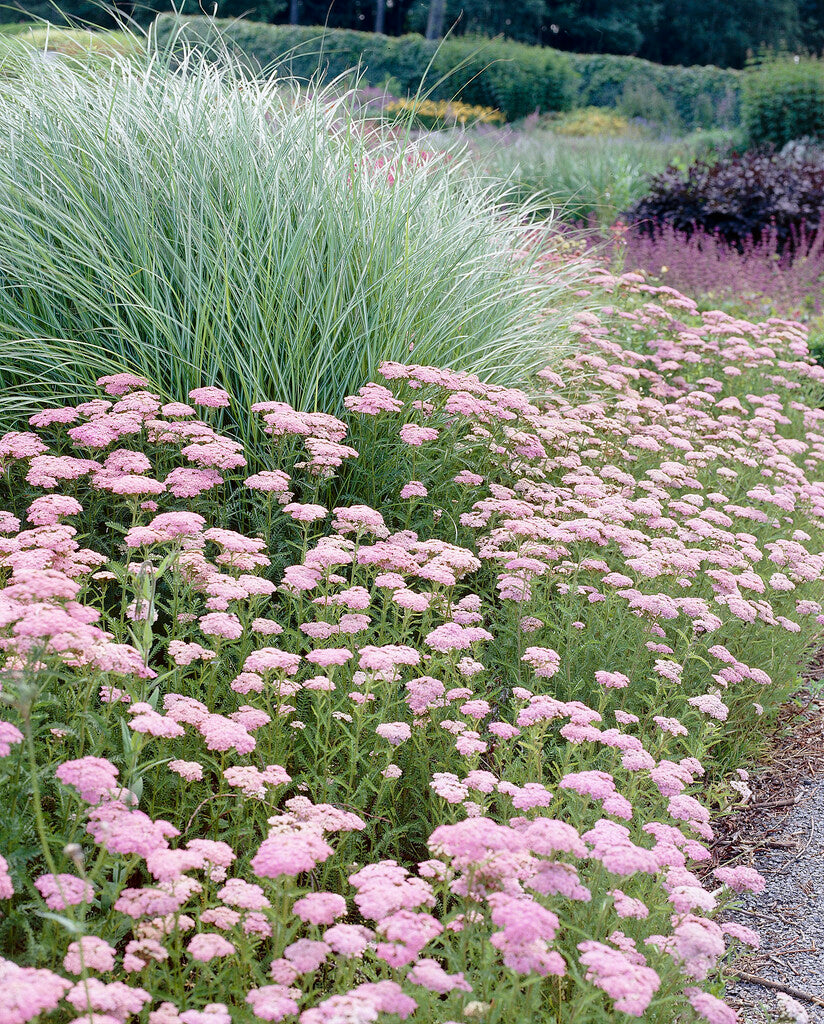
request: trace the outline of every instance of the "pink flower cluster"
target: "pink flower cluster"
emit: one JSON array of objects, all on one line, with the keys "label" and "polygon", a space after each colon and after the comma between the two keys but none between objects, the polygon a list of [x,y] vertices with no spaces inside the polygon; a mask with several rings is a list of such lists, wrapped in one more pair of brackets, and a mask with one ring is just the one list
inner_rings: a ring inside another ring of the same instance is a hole
[{"label": "pink flower cluster", "polygon": [[[25,1024],[55,1010],[67,1019],[116,1024],[143,1013],[149,1024],[228,1024],[236,1018],[309,1024],[407,1019],[472,1020],[492,1000],[515,1020],[533,991],[562,1020],[584,1004],[594,1021],[659,1012],[732,1023],[735,1012],[706,990],[730,942],[757,943],[749,928],[723,918],[734,893],[759,891],[765,882],[750,866],[722,867],[702,881],[713,826],[702,792],[713,752],[774,711],[807,644],[824,623],[824,553],[817,548],[824,517],[824,413],[810,396],[824,381],[796,323],[753,324],[698,309],[681,295],[592,269],[592,287],[614,296],[617,307],[573,317],[576,346],[533,396],[453,370],[391,362],[344,405],[352,422],[270,401],[255,404],[268,438],[263,452],[248,453],[194,411],[236,406],[217,386],[193,389],[189,404],[164,402],[128,372],[100,379],[107,397],[33,415],[31,429],[0,437],[0,459],[22,507],[0,514],[0,641],[9,721],[0,722],[0,767],[4,781],[26,777],[27,729],[35,722],[38,766],[49,788],[40,810],[72,841],[54,843],[28,886],[19,867],[32,855],[16,846],[0,855],[1,911],[18,914],[35,891],[47,910],[84,924],[67,933],[50,970],[0,959],[0,1021]],[[377,436],[391,448],[397,500],[346,504],[333,477]],[[239,522],[244,503],[254,507],[247,536]],[[30,815],[32,788],[14,797]]]}]

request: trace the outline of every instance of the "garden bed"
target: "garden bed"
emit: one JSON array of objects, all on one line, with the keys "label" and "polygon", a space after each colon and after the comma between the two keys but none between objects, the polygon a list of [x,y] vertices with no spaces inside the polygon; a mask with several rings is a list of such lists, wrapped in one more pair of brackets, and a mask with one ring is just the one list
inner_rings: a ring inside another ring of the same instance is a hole
[{"label": "garden bed", "polygon": [[[470,374],[392,362],[345,404],[345,420],[265,401],[252,410],[268,434],[249,477],[244,449],[225,430],[244,410],[219,387],[193,390],[189,405],[164,403],[129,373],[100,381],[109,396],[34,415],[30,430],[0,440],[7,470],[4,526],[7,748],[3,947],[20,966],[4,965],[6,1015],[23,1022],[54,1008],[57,1020],[103,1012],[120,1021],[139,1013],[153,1024],[265,1020],[519,1020],[616,1019],[733,1021],[717,974],[727,950],[755,940],[732,910],[738,892],[764,883],[749,867],[721,868],[700,882],[713,834],[709,809],[762,742],[792,690],[823,613],[818,389],[824,372],[807,360],[803,328],[784,320],[755,325],[697,308],[677,292],[592,268],[590,290],[603,312],[578,314],[572,327],[577,348],[530,393],[485,384]],[[372,508],[361,503],[349,465],[363,462],[383,479]]]}]

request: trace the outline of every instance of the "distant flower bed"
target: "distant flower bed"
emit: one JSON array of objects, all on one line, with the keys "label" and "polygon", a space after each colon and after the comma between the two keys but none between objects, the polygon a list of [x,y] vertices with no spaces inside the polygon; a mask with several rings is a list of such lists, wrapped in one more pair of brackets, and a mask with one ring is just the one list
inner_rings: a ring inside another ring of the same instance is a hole
[{"label": "distant flower bed", "polygon": [[385,115],[412,115],[417,122],[426,128],[464,126],[478,124],[499,125],[505,123],[505,117],[500,111],[490,107],[477,106],[456,101],[436,101],[425,99],[395,99],[385,104],[382,109]]},{"label": "distant flower bed", "polygon": [[[101,377],[102,394],[34,414],[27,429],[0,437],[5,511],[0,514],[0,644],[3,666],[0,772],[4,818],[0,854],[0,1020],[156,1024],[454,1022],[673,1020],[734,1023],[717,978],[725,952],[759,940],[730,910],[738,893],[765,885],[746,864],[709,871],[710,801],[728,804],[747,794],[746,771],[724,778],[773,720],[824,620],[821,370],[810,362],[802,327],[779,319],[758,325],[708,312],[673,290],[593,270],[590,287],[611,305],[574,319],[575,348],[559,370],[544,369],[531,395],[446,368],[389,362],[334,416],[268,400],[246,406],[218,386],[195,388],[185,401],[164,401],[129,372]],[[229,417],[251,416],[259,426],[254,474]],[[378,508],[360,503],[350,467],[359,464],[380,486]]]},{"label": "distant flower bed", "polygon": [[556,134],[575,136],[622,135],[629,133],[631,126],[629,120],[613,109],[597,107],[578,108],[566,114],[558,115],[556,119],[550,122],[550,126]]},{"label": "distant flower bed", "polygon": [[757,241],[750,237],[742,240],[739,248],[730,246],[718,235],[696,230],[688,237],[668,225],[653,235],[619,226],[614,233],[617,253],[628,268],[644,270],[675,288],[709,302],[733,301],[742,305],[749,303],[753,313],[764,310],[783,315],[821,314],[824,295],[824,236],[819,232],[810,237],[800,234],[792,252],[781,251],[776,230],[765,231]]}]

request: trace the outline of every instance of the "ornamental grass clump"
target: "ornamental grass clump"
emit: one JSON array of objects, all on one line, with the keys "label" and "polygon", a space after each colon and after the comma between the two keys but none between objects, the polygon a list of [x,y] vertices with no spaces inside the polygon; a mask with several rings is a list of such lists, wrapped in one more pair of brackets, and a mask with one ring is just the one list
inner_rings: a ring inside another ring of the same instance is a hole
[{"label": "ornamental grass clump", "polygon": [[[407,358],[473,370],[486,379],[521,384],[557,349],[562,310],[581,272],[572,265],[550,278],[536,275],[525,235],[528,210],[503,218],[496,188],[478,178],[464,159],[445,159],[351,114],[349,99],[321,89],[310,95],[288,82],[238,80],[235,69],[185,59],[172,70],[157,55],[129,61],[114,59],[91,75],[64,61],[36,62],[0,85],[0,354],[4,366],[5,406],[17,409],[37,394],[62,393],[69,397],[98,376],[121,371],[141,373],[167,398],[185,393],[216,374],[244,406],[276,397],[300,408],[340,411],[342,399],[374,376],[381,360]],[[249,442],[252,421],[246,417],[234,426]]]},{"label": "ornamental grass clump", "polygon": [[[5,808],[0,850],[0,1021],[189,1024],[487,1021],[492,1024],[630,1020],[735,1023],[718,970],[730,950],[758,946],[758,935],[734,918],[736,895],[765,885],[747,863],[711,869],[712,803],[735,804],[747,793],[743,759],[775,719],[824,623],[823,370],[810,360],[803,327],[782,319],[754,324],[697,307],[675,291],[592,269],[589,282],[611,306],[575,318],[576,349],[558,369],[544,368],[530,394],[455,369],[389,361],[335,413],[299,410],[278,399],[246,406],[217,376],[167,402],[134,373],[106,374],[82,401],[44,408],[0,440],[0,653],[3,669],[0,775]],[[393,469],[378,503],[337,497],[348,464],[364,459]],[[216,421],[226,410],[259,422],[256,459]]]}]

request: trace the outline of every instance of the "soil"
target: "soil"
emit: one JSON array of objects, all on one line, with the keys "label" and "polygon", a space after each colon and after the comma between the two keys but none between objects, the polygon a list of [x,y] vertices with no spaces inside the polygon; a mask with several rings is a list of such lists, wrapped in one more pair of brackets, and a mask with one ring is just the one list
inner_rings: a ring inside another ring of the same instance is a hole
[{"label": "soil", "polygon": [[[727,916],[760,932],[761,948],[728,964],[727,1001],[738,1010],[741,1024],[758,1024],[774,1019],[780,1008],[776,998],[783,989],[802,1005],[812,1024],[824,1024],[824,699],[820,698],[824,659],[810,673],[810,688],[785,707],[778,729],[760,769],[747,781],[753,794],[745,806],[715,820],[711,866],[746,864],[755,867],[768,881],[763,894],[742,896],[738,907]],[[736,980],[743,974],[762,982]]]}]

